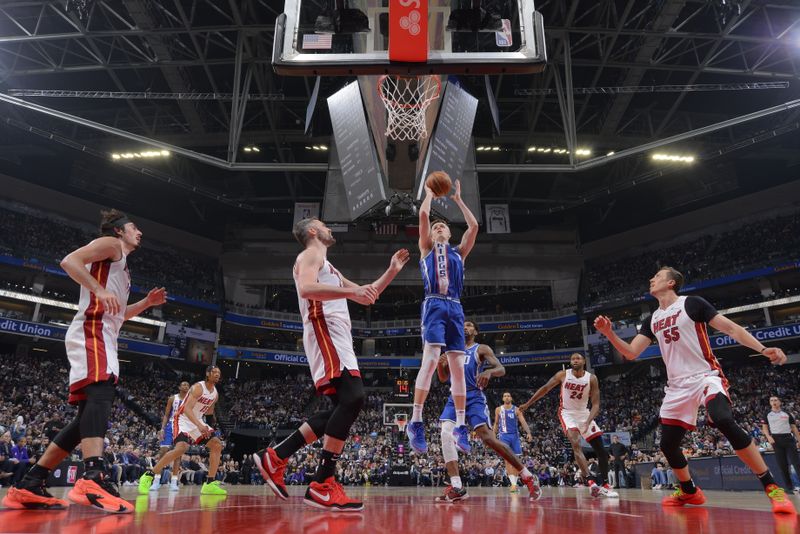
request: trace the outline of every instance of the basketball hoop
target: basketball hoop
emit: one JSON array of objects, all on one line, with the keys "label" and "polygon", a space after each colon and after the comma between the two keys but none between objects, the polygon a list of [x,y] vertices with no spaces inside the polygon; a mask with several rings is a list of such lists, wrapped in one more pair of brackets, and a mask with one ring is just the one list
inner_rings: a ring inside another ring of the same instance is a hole
[{"label": "basketball hoop", "polygon": [[387,124],[385,135],[389,138],[396,141],[415,141],[427,137],[426,120],[426,111],[432,101],[438,98],[441,90],[441,81],[438,75],[409,76],[381,75],[377,83],[378,91],[388,113]]},{"label": "basketball hoop", "polygon": [[400,433],[403,433],[407,424],[407,414],[403,413],[398,413],[394,415],[394,424],[397,426]]}]

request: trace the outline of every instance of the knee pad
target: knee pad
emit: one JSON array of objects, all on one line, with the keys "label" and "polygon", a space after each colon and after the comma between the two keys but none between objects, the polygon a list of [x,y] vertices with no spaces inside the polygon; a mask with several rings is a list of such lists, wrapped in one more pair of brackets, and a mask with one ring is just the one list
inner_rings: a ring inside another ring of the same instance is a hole
[{"label": "knee pad", "polygon": [[674,425],[662,424],[661,449],[670,466],[674,469],[680,469],[686,467],[688,463],[681,450],[681,442],[686,432],[684,428]]},{"label": "knee pad", "polygon": [[313,414],[306,422],[311,429],[317,439],[324,435],[326,425],[334,410],[326,410],[324,411]]},{"label": "knee pad", "polygon": [[451,421],[442,421],[441,432],[441,445],[443,457],[445,462],[458,461],[458,456],[453,433],[455,427],[455,423]]},{"label": "knee pad", "polygon": [[80,417],[80,438],[101,438],[105,436],[108,428],[108,423],[111,415],[113,402],[115,394],[115,388],[113,382],[107,381],[91,384],[84,388],[87,396],[82,414]]},{"label": "knee pad", "polygon": [[80,442],[80,419],[83,410],[83,406],[85,401],[81,401],[81,405],[79,409],[78,415],[53,438],[53,442],[60,448],[70,453]]},{"label": "knee pad", "polygon": [[450,372],[450,376],[451,386],[450,390],[452,395],[457,396],[466,396],[466,386],[464,365],[465,361],[465,353],[460,353],[448,352],[447,355]]},{"label": "knee pad", "polygon": [[706,404],[707,414],[711,424],[720,430],[720,431],[728,440],[734,450],[740,450],[749,446],[752,442],[751,436],[735,422],[731,408],[729,399],[723,395],[717,395]]},{"label": "knee pad", "polygon": [[429,392],[432,379],[438,365],[439,357],[441,353],[441,346],[437,345],[432,345],[425,343],[423,350],[423,354],[420,368],[415,383],[415,388]]}]

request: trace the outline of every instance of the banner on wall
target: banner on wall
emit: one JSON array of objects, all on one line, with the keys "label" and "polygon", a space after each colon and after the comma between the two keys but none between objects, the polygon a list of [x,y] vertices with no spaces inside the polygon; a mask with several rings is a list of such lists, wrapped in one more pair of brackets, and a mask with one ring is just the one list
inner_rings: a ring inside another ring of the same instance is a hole
[{"label": "banner on wall", "polygon": [[293,224],[295,224],[301,220],[312,217],[319,218],[320,207],[320,203],[298,202],[295,203]]},{"label": "banner on wall", "polygon": [[485,207],[485,217],[487,233],[490,234],[495,234],[510,233],[510,223],[509,208],[507,204],[487,204]]}]

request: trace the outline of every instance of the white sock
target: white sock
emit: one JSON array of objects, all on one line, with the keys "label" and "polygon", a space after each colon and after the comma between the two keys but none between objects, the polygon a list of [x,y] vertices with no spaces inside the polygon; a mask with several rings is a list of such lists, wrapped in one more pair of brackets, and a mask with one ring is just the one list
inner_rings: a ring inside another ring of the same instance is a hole
[{"label": "white sock", "polygon": [[423,404],[413,404],[413,410],[412,415],[411,422],[422,422]]},{"label": "white sock", "polygon": [[509,479],[512,487],[516,487],[517,486],[517,482],[518,476],[516,475],[509,475]]},{"label": "white sock", "polygon": [[450,478],[451,484],[454,488],[459,489],[463,488],[462,487],[462,482],[460,476],[451,476]]},{"label": "white sock", "polygon": [[171,481],[173,484],[177,484],[178,482],[178,478],[177,476],[173,476],[171,477]]},{"label": "white sock", "polygon": [[458,410],[457,408],[456,413],[456,427],[460,426],[465,425],[465,410]]},{"label": "white sock", "polygon": [[520,473],[521,479],[525,480],[532,477],[533,476],[531,472],[525,466]]}]

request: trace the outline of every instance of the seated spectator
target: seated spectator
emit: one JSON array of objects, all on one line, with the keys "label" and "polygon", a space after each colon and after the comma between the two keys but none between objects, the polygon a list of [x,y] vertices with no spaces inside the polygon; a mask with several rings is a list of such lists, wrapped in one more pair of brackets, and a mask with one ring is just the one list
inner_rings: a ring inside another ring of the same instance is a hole
[{"label": "seated spectator", "polygon": [[15,472],[16,463],[12,455],[12,448],[11,435],[10,431],[4,431],[0,437],[0,486],[11,485]]},{"label": "seated spectator", "polygon": [[31,455],[29,447],[27,445],[27,438],[23,436],[18,440],[16,444],[12,449],[11,453],[16,462],[14,473],[13,482],[15,484],[20,481],[25,474],[36,462],[36,458]]}]

